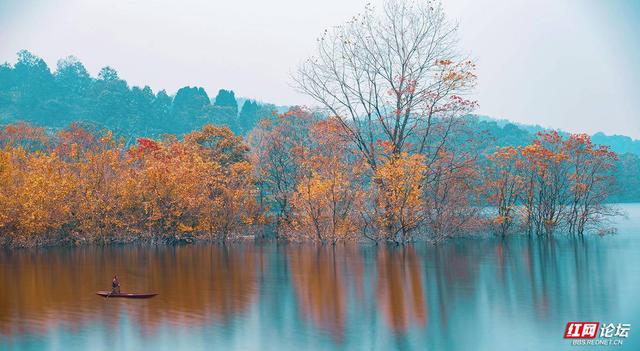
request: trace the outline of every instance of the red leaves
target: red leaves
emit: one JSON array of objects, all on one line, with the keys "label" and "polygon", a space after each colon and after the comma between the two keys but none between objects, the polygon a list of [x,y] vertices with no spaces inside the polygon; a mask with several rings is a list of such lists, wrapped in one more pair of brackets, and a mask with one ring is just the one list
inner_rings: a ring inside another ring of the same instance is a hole
[{"label": "red leaves", "polygon": [[159,143],[155,141],[150,139],[144,138],[138,138],[137,140],[138,146],[138,150],[142,152],[149,152],[156,151],[160,149]]},{"label": "red leaves", "polygon": [[49,147],[51,140],[47,137],[43,128],[35,127],[23,122],[7,125],[4,129],[0,130],[0,146],[8,145],[17,148],[22,148],[26,151],[44,150]]},{"label": "red leaves", "polygon": [[137,146],[131,148],[129,152],[130,156],[131,156],[135,159],[136,158],[142,157],[146,155],[157,155],[157,151],[161,150],[161,144],[157,141],[151,139],[145,138],[137,138]]},{"label": "red leaves", "polygon": [[[72,126],[52,136],[26,126],[10,126],[0,141],[12,143],[0,151],[0,208],[7,209],[0,212],[0,234],[26,238],[15,245],[31,245],[54,238],[63,238],[71,232],[89,240],[110,240],[125,236],[132,240],[139,234],[162,236],[166,235],[221,236],[225,238],[245,232],[245,223],[262,223],[261,213],[257,206],[251,164],[242,157],[236,157],[236,150],[248,150],[244,142],[225,129],[206,127],[181,141],[174,137],[165,137],[162,142],[146,138],[139,138],[136,145],[124,152],[123,142],[115,143],[109,131],[100,137],[78,126]],[[13,144],[15,136],[37,136],[43,144],[56,147],[29,152],[20,145]],[[65,234],[59,236],[50,233]]]},{"label": "red leaves", "polygon": [[[614,165],[617,155],[607,147],[593,145],[588,134],[572,134],[565,138],[555,131],[538,133],[533,143],[523,147],[515,148],[511,147],[499,148],[487,158],[492,162],[488,169],[488,178],[485,185],[489,201],[498,208],[498,216],[511,216],[519,197],[523,197],[524,207],[522,211],[525,224],[530,230],[551,232],[553,228],[561,223],[561,218],[567,218],[569,232],[582,233],[591,213],[598,213],[589,206],[599,206],[601,202],[606,200],[610,190],[611,176],[605,172]],[[509,229],[510,221],[494,222],[503,234]],[[570,207],[569,214],[560,214]]]}]

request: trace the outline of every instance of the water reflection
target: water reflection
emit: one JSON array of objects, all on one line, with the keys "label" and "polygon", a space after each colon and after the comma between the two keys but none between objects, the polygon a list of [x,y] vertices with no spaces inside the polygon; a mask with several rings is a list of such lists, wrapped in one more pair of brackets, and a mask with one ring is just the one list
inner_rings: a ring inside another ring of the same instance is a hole
[{"label": "water reflection", "polygon": [[333,338],[338,342],[342,341],[344,335],[346,307],[346,284],[347,286],[346,275],[349,268],[344,261],[338,259],[334,247],[295,246],[289,249],[289,265],[292,273],[291,277],[297,301],[298,309],[303,318],[310,321],[317,327],[329,331]]},{"label": "water reflection", "polygon": [[[528,238],[513,238],[505,240],[459,240],[436,246],[416,245],[412,247],[283,245],[271,244],[201,245],[182,247],[133,247],[27,250],[0,253],[0,345],[22,349],[26,344],[43,350],[52,345],[52,330],[71,340],[88,338],[87,330],[98,330],[105,339],[122,331],[123,323],[135,326],[123,342],[155,346],[159,349],[189,345],[193,349],[215,343],[238,349],[259,345],[262,349],[305,348],[315,349],[364,347],[368,349],[408,348],[465,349],[508,349],[514,345],[505,341],[517,339],[521,348],[565,347],[560,336],[568,320],[592,319],[633,323],[637,319],[638,305],[631,297],[638,293],[637,284],[625,284],[626,277],[638,266],[638,241],[621,235],[615,238],[578,240],[560,239],[542,241]],[[113,273],[119,273],[125,291],[153,291],[161,293],[156,298],[144,301],[108,300],[95,296],[93,292],[107,288]],[[156,342],[164,330],[180,330],[181,336]],[[502,335],[503,339],[491,340],[487,335]]]},{"label": "water reflection", "polygon": [[395,333],[407,332],[409,326],[425,327],[427,323],[427,308],[425,304],[425,293],[422,280],[422,267],[413,247],[403,249],[393,248],[379,251],[377,257],[377,273],[376,297],[378,308],[382,313],[389,328]]},{"label": "water reflection", "polygon": [[[63,249],[5,252],[0,263],[0,333],[6,335],[29,333],[46,333],[48,327],[62,326],[71,331],[76,331],[86,324],[98,321],[110,327],[117,327],[123,313],[146,334],[151,333],[160,325],[167,323],[174,325],[204,325],[213,321],[223,323],[247,310],[257,296],[257,281],[256,260],[260,259],[260,253],[252,248],[219,246],[195,246],[191,247],[157,248],[142,247]],[[119,274],[123,291],[145,292],[150,291],[160,292],[160,296],[150,300],[136,301],[117,299],[101,299],[93,294],[98,290],[108,290],[110,277],[115,273]]]}]

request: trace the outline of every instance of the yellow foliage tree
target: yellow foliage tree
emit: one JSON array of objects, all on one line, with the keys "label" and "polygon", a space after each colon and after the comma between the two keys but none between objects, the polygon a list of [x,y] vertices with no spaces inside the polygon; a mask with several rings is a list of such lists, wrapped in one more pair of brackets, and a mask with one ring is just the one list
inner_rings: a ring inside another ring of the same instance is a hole
[{"label": "yellow foliage tree", "polygon": [[345,142],[337,137],[336,132],[339,127],[334,119],[315,123],[311,128],[312,144],[303,149],[299,174],[300,178],[295,190],[292,200],[293,216],[292,225],[294,234],[300,238],[310,239],[323,243],[330,243],[334,245],[338,242],[356,238],[360,224],[356,211],[362,202],[362,192],[357,182],[358,168],[348,164],[349,154]]},{"label": "yellow foliage tree", "polygon": [[248,159],[248,146],[228,129],[208,125],[188,135],[182,141],[169,135],[160,141],[142,138],[126,152],[123,140],[115,141],[110,132],[94,133],[73,125],[53,136],[42,134],[41,130],[21,125],[7,127],[0,132],[0,144],[5,147],[0,152],[0,230],[2,243],[17,246],[43,245],[67,242],[74,244],[84,241],[103,242],[136,240],[141,238],[171,242],[189,242],[199,238],[227,240],[251,233],[254,224],[263,224],[264,216],[257,205],[252,166]]},{"label": "yellow foliage tree", "polygon": [[375,173],[373,178],[375,185],[372,189],[371,195],[374,202],[373,215],[378,226],[378,231],[375,235],[376,240],[384,239],[398,244],[407,242],[412,240],[412,231],[416,228],[423,218],[424,206],[421,189],[427,168],[424,156],[420,154],[410,155],[404,152],[399,154],[392,154],[384,159],[384,163],[379,166]]}]

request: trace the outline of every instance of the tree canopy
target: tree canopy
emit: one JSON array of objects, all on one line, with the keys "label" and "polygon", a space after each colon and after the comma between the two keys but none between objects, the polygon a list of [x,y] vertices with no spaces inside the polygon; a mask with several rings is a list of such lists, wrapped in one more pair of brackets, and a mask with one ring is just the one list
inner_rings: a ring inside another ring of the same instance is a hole
[{"label": "tree canopy", "polygon": [[0,65],[0,123],[27,121],[33,124],[54,128],[62,128],[72,122],[81,120],[94,123],[98,126],[109,129],[132,140],[133,136],[157,136],[168,133],[181,135],[206,124],[227,125],[234,133],[245,133],[252,129],[260,118],[271,116],[275,106],[247,100],[239,112],[235,93],[231,90],[220,89],[213,101],[203,87],[187,86],[179,89],[173,97],[161,90],[156,93],[148,86],[131,86],[110,66],[102,68],[96,77],[92,77],[84,65],[76,58],[72,56],[59,60],[53,72],[43,59],[26,50],[17,53],[17,62],[12,65],[7,63]]}]

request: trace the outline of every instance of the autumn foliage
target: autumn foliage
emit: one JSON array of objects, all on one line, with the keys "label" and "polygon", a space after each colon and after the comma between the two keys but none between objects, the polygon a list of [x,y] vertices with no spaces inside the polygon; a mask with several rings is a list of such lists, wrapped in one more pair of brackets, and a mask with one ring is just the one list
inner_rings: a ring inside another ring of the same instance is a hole
[{"label": "autumn foliage", "polygon": [[514,224],[519,225],[521,229],[530,234],[549,235],[559,228],[571,234],[583,234],[586,230],[600,226],[608,216],[615,214],[615,209],[603,205],[611,191],[614,179],[610,172],[618,156],[607,147],[592,144],[589,136],[585,134],[572,134],[564,138],[556,132],[539,133],[532,144],[520,148],[511,147],[499,148],[488,157],[489,163],[485,185],[489,202],[498,211],[491,221],[495,231],[503,235],[514,229]]},{"label": "autumn foliage", "polygon": [[[305,110],[297,108],[268,120],[255,130],[251,138],[264,201],[270,204],[276,217],[275,230],[283,237],[294,240],[310,240],[326,243],[363,239],[400,244],[426,239],[437,241],[456,235],[483,232],[488,228],[500,235],[515,232],[550,234],[555,232],[581,234],[602,224],[614,211],[604,204],[609,196],[613,177],[608,173],[618,157],[606,147],[593,145],[586,134],[574,134],[564,137],[556,132],[540,133],[531,144],[521,147],[503,147],[483,152],[471,137],[458,138],[450,136],[446,143],[440,137],[422,154],[409,147],[401,152],[382,136],[376,143],[376,164],[372,164],[370,158],[344,134],[344,125],[334,118],[320,118]],[[445,125],[453,135],[463,129],[458,126]]]},{"label": "autumn foliage", "polygon": [[336,118],[322,118],[300,108],[295,108],[288,112],[263,122],[250,137],[264,199],[273,210],[275,229],[279,236],[295,240],[308,240],[334,244],[341,241],[364,239],[401,244],[423,239],[439,240],[463,231],[468,232],[480,222],[469,220],[475,212],[471,208],[477,198],[471,184],[477,179],[478,168],[466,152],[457,152],[455,148],[441,146],[435,154],[420,153],[407,151],[399,152],[394,144],[381,138],[375,143],[376,163],[343,133],[344,125]]},{"label": "autumn foliage", "polygon": [[126,147],[123,140],[115,140],[110,132],[92,132],[75,125],[51,135],[38,128],[20,125],[4,127],[1,141],[3,148],[0,152],[0,233],[4,243],[16,246],[43,245],[54,243],[67,243],[129,241],[140,239],[174,242],[189,242],[201,237],[216,240],[224,240],[252,233],[253,229],[264,220],[256,204],[256,189],[248,156],[248,148],[240,138],[235,136],[226,128],[207,126],[186,136],[181,140],[168,136],[162,140],[140,139],[133,145]]},{"label": "autumn foliage", "polygon": [[[483,136],[464,125],[478,103],[468,97],[477,83],[476,64],[458,48],[457,26],[448,20],[442,6],[433,2],[385,1],[379,12],[371,6],[344,24],[325,31],[318,40],[315,54],[304,61],[293,76],[296,88],[316,101],[322,113],[295,106],[285,113],[264,117],[245,139],[232,133],[228,128],[208,125],[184,135],[126,140],[114,137],[113,133],[75,124],[55,133],[21,123],[5,126],[0,132],[0,244],[23,246],[62,243],[144,241],[173,243],[258,237],[334,244],[362,239],[399,245],[421,240],[438,241],[457,235],[485,232],[487,228],[500,235],[516,232],[544,235],[560,232],[580,235],[599,226],[615,212],[603,203],[609,198],[616,155],[609,148],[593,144],[586,134],[539,133],[530,145],[492,149],[483,147]],[[210,101],[202,89],[183,88],[177,94],[171,106],[201,106],[178,113],[179,130],[192,129],[185,116],[212,116],[207,111]],[[214,106],[237,116],[237,106],[233,93],[221,89]],[[102,70],[97,85],[123,83],[112,69]],[[41,60],[26,52],[21,52],[20,64],[40,65]],[[249,103],[243,116],[258,119],[257,105]],[[145,128],[157,130],[158,116],[147,116]],[[227,117],[217,121],[246,131]],[[150,97],[156,98],[149,89],[139,90]],[[70,60],[63,67],[80,67]],[[156,97],[172,101],[164,92]],[[190,95],[200,102],[188,103]],[[109,109],[118,112],[120,105]]]},{"label": "autumn foliage", "polygon": [[5,126],[0,132],[0,233],[3,245],[19,246],[143,241],[172,243],[191,242],[201,239],[220,241],[269,236],[294,241],[310,240],[325,244],[362,240],[400,244],[421,240],[441,240],[455,235],[485,231],[485,225],[500,236],[515,232],[546,235],[556,232],[580,234],[599,227],[614,212],[611,207],[603,205],[609,195],[613,178],[609,173],[618,157],[607,148],[593,144],[586,134],[574,134],[564,137],[555,132],[540,133],[529,146],[496,148],[482,157],[470,142],[458,143],[453,139],[432,151],[421,153],[411,150],[397,152],[393,144],[380,139],[376,144],[376,166],[343,133],[344,126],[336,118],[325,118],[301,108],[293,108],[288,112],[265,119],[250,135],[247,142],[227,129],[209,125],[178,138],[170,135],[157,139],[141,138],[129,145],[109,132],[75,124],[54,133],[23,124]]}]

